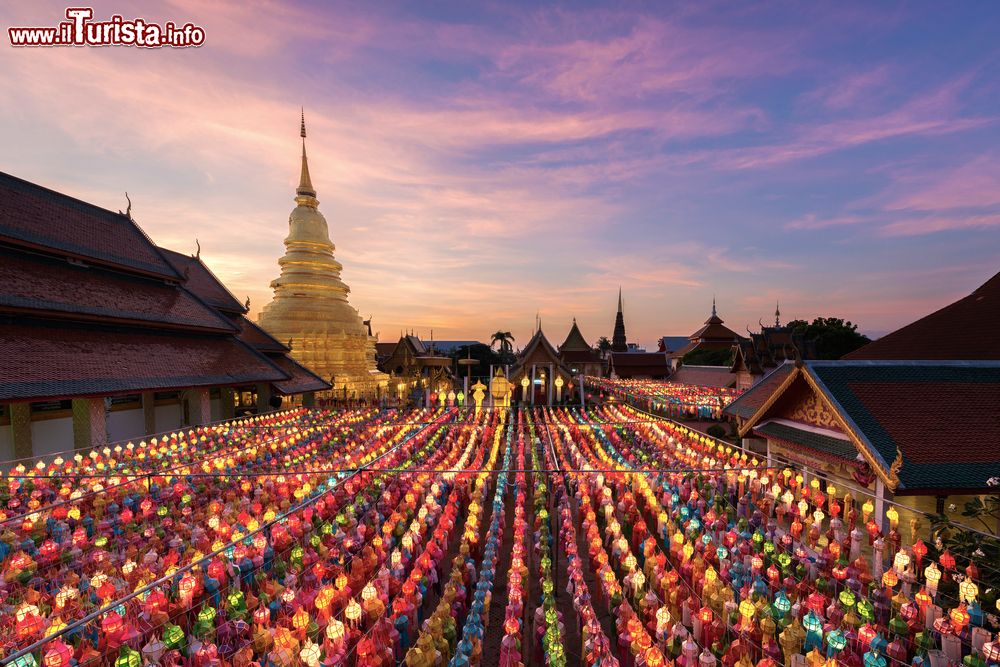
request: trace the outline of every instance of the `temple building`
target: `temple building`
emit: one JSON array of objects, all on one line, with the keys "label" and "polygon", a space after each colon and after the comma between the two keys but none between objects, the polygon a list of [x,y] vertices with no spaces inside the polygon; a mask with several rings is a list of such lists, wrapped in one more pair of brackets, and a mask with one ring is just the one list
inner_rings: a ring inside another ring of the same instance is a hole
[{"label": "temple building", "polygon": [[327,384],[287,357],[283,346],[258,330],[245,317],[246,310],[212,274],[197,255],[192,257],[157,248],[127,213],[113,212],[0,172],[0,357],[0,459],[26,458],[134,439],[282,406],[284,397],[328,388]]},{"label": "temple building", "polygon": [[749,338],[742,338],[734,345],[733,358],[730,371],[735,377],[735,387],[739,390],[745,390],[757,384],[769,373],[787,360],[794,360],[797,354],[802,359],[810,359],[815,357],[815,344],[804,340],[802,336],[793,333],[790,327],[781,325],[780,306],[776,304],[774,327],[761,324],[760,332],[749,332]]},{"label": "temple building", "polygon": [[421,396],[428,391],[447,393],[455,388],[455,377],[452,358],[437,351],[435,342],[426,343],[414,334],[405,334],[394,344],[378,344],[386,349],[391,346],[391,350],[384,354],[378,366],[380,370],[389,376],[390,393],[396,395],[398,399],[419,402]]},{"label": "temple building", "polygon": [[558,351],[560,360],[570,371],[574,375],[583,375],[602,377],[605,373],[606,363],[583,336],[574,317],[570,331]]},{"label": "temple building", "polygon": [[673,369],[678,368],[682,362],[683,357],[692,352],[699,351],[729,350],[741,340],[741,336],[724,325],[724,321],[718,316],[715,299],[713,298],[711,315],[705,322],[703,326],[688,337],[688,344],[669,355]]},{"label": "temple building", "polygon": [[259,325],[276,339],[288,342],[293,357],[333,385],[332,396],[346,398],[364,398],[384,395],[388,385],[388,376],[376,368],[376,339],[371,333],[370,325],[348,301],[349,288],[341,279],[342,266],[334,257],[335,246],[330,239],[326,219],[318,210],[319,202],[309,174],[305,143],[306,131],[303,115],[301,126],[302,148],[300,179],[295,198],[296,205],[289,217],[289,232],[284,242],[286,253],[279,261],[282,273],[271,284],[274,294],[272,301],[264,306],[258,318]]},{"label": "temple building", "polygon": [[618,303],[612,341],[612,352],[627,352],[628,350],[625,327],[623,316],[623,305],[621,287],[619,290]]},{"label": "temple building", "polygon": [[579,380],[560,359],[558,351],[552,346],[539,326],[532,337],[518,355],[516,363],[510,371],[509,380],[513,385],[514,399],[533,405],[546,405],[573,400],[574,394],[580,390]]},{"label": "temple building", "polygon": [[723,411],[736,419],[744,445],[764,454],[775,465],[792,464],[842,486],[860,486],[874,493],[877,504],[898,496],[914,496],[906,503],[929,513],[943,514],[947,503],[962,505],[974,495],[993,493],[1000,470],[995,443],[1000,442],[1000,423],[996,418],[996,407],[1000,402],[1000,361],[913,361],[843,360],[785,362]]}]

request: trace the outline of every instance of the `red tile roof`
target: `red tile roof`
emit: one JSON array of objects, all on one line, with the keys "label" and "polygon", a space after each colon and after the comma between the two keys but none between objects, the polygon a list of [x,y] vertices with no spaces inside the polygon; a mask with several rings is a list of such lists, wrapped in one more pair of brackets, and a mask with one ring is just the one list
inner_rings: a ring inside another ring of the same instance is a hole
[{"label": "red tile roof", "polygon": [[[908,463],[939,463],[943,460],[966,463],[989,463],[997,461],[1000,442],[1000,384],[947,382],[903,382],[849,382],[850,389],[893,441],[901,447]],[[961,442],[969,446],[952,446]]]},{"label": "red tile roof", "polygon": [[1000,461],[997,457],[997,444],[1000,440],[1000,422],[997,417],[1000,400],[1000,362],[984,361],[806,361],[805,365],[825,393],[830,396],[887,467],[902,453],[903,459],[899,475],[902,489],[912,493],[946,489],[962,489],[968,491],[987,491],[988,479],[1000,476]]},{"label": "red tile roof", "polygon": [[4,362],[0,367],[0,400],[32,400],[131,393],[140,391],[174,389],[285,380],[285,374],[266,359],[231,337],[116,330],[107,327],[63,326],[51,323],[17,323],[8,320],[0,322],[0,333]]},{"label": "red tile roof", "polygon": [[773,393],[785,380],[794,367],[794,363],[785,363],[764,376],[758,383],[746,391],[732,403],[724,409],[724,413],[734,415],[745,419],[754,415]]},{"label": "red tile roof", "polygon": [[240,315],[234,318],[235,325],[240,328],[239,339],[256,350],[268,353],[275,353],[282,354],[288,352],[289,348],[284,344],[277,340],[257,325],[244,316]]},{"label": "red tile roof", "polygon": [[601,363],[602,360],[598,354],[592,350],[566,350],[560,352],[560,357],[564,363]]},{"label": "red tile roof", "polygon": [[183,289],[157,280],[111,271],[102,268],[74,266],[65,260],[10,250],[0,250],[0,311],[24,313],[31,310],[33,315],[46,314],[53,317],[89,320],[136,322],[172,328],[186,328],[228,332],[236,331],[231,323]]},{"label": "red tile roof", "polygon": [[271,357],[272,362],[288,375],[290,379],[273,382],[276,391],[285,395],[295,394],[313,391],[323,391],[331,389],[331,385],[286,355]]},{"label": "red tile roof", "polygon": [[247,313],[246,309],[199,258],[186,255],[164,248],[159,248],[166,258],[179,274],[185,277],[184,286],[209,305],[228,312]]},{"label": "red tile roof", "polygon": [[721,388],[734,386],[736,378],[730,371],[728,366],[685,366],[678,369],[669,379],[673,382],[690,385]]},{"label": "red tile roof", "polygon": [[132,220],[121,214],[110,211],[0,172],[0,240],[11,244],[79,258],[142,273],[160,276],[176,280],[179,276],[149,239]]},{"label": "red tile roof", "polygon": [[616,376],[623,378],[649,377],[655,379],[668,377],[670,370],[665,353],[616,353],[612,352],[609,365]]},{"label": "red tile roof", "polygon": [[849,360],[1000,360],[1000,272],[968,296],[893,332],[845,356]]}]

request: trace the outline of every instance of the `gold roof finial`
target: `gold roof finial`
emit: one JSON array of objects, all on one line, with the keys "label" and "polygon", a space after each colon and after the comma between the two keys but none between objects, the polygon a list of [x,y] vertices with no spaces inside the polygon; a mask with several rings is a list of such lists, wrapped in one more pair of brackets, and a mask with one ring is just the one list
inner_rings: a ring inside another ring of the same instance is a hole
[{"label": "gold roof finial", "polygon": [[302,139],[301,171],[300,176],[300,182],[296,190],[297,196],[315,198],[316,193],[311,182],[308,166],[305,144],[305,140],[306,134],[304,118],[304,107],[301,112],[301,118],[300,135]]}]

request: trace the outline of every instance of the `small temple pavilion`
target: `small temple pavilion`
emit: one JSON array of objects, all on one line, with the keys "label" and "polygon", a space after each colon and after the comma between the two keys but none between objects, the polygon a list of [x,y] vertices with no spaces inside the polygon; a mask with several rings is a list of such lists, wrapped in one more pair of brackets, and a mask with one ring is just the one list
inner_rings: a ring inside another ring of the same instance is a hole
[{"label": "small temple pavilion", "polygon": [[780,306],[776,305],[774,326],[761,325],[759,332],[749,332],[749,338],[741,338],[734,346],[733,361],[729,369],[734,377],[735,387],[739,390],[746,390],[759,382],[768,374],[787,360],[794,360],[797,353],[803,359],[815,358],[814,344],[793,332],[790,327],[781,324]]},{"label": "small temple pavilion", "polygon": [[688,337],[688,344],[669,354],[672,365],[675,369],[679,366],[684,356],[696,350],[726,350],[730,349],[741,340],[741,336],[724,325],[724,321],[717,315],[716,302],[713,297],[711,316],[705,322],[703,326]]},{"label": "small temple pavilion", "polygon": [[258,324],[278,341],[289,341],[292,356],[333,385],[332,396],[344,398],[370,398],[384,395],[388,385],[388,376],[376,368],[376,338],[371,335],[370,327],[348,301],[349,288],[341,278],[342,265],[334,258],[335,247],[330,238],[326,219],[318,209],[319,202],[309,172],[305,143],[306,132],[303,114],[300,132],[302,143],[300,179],[295,198],[296,205],[289,217],[289,231],[284,243],[287,252],[278,262],[281,268],[280,276],[271,282],[274,297],[260,312]]},{"label": "small temple pavilion", "polygon": [[247,311],[214,276],[197,254],[191,257],[156,247],[127,212],[113,212],[0,172],[0,380],[0,459],[27,458],[142,437],[281,406],[283,397],[326,389],[330,386],[288,357],[286,348],[258,330],[245,316]]},{"label": "small temple pavilion", "polygon": [[574,317],[569,333],[558,350],[560,360],[570,371],[575,376],[581,374],[600,377],[604,375],[606,366],[605,362],[583,336]]},{"label": "small temple pavilion", "polygon": [[567,399],[580,389],[579,377],[574,375],[561,360],[558,352],[550,343],[539,326],[532,337],[518,355],[516,363],[510,371],[509,379],[513,386],[515,400],[534,405],[550,405]]}]

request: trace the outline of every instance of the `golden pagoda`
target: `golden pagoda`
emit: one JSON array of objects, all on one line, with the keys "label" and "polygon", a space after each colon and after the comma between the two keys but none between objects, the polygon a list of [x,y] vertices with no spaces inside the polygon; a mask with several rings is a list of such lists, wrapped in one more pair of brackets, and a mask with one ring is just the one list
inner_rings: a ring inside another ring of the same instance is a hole
[{"label": "golden pagoda", "polygon": [[290,342],[292,357],[332,384],[334,397],[353,398],[380,396],[388,382],[388,376],[376,369],[375,350],[376,338],[371,335],[370,326],[347,300],[350,289],[341,279],[342,266],[334,257],[335,246],[330,239],[327,222],[318,209],[318,201],[309,174],[305,144],[304,112],[301,123],[302,148],[300,181],[296,190],[295,207],[289,217],[289,232],[284,242],[286,253],[279,261],[281,275],[270,283],[275,296],[262,310],[258,319],[260,326],[281,342]]}]

